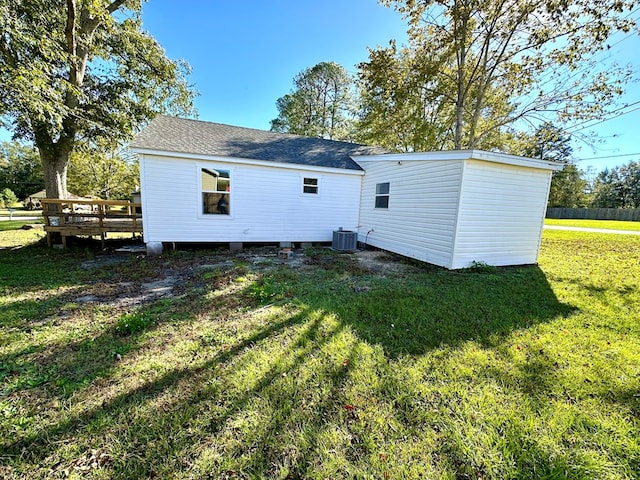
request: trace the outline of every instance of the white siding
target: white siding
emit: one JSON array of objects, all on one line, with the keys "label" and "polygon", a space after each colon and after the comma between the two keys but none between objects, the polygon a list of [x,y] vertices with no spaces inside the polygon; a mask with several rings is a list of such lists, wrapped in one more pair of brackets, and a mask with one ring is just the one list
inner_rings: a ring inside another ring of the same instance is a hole
[{"label": "white siding", "polygon": [[[375,160],[369,161],[356,159],[366,172],[363,182],[360,217],[359,241],[387,250],[438,265],[449,267],[452,257],[459,191],[462,173],[462,161],[441,161],[437,162],[417,161],[400,162],[392,160]],[[376,183],[390,182],[389,209],[374,209]]]},{"label": "white siding", "polygon": [[[311,169],[287,168],[241,164],[230,161],[211,161],[164,157],[145,154],[141,156],[141,184],[143,207],[145,242],[264,242],[287,241],[332,241],[332,231],[342,227],[347,231],[357,227],[362,176],[351,173],[315,171]],[[230,215],[203,215],[199,182],[200,170],[206,168],[229,170],[231,174]],[[319,178],[319,195],[302,194],[303,177]]]},{"label": "white siding", "polygon": [[466,268],[472,261],[479,261],[498,266],[536,263],[551,175],[551,171],[541,169],[522,167],[472,160],[468,160],[465,164],[456,237],[454,258],[450,268]]}]

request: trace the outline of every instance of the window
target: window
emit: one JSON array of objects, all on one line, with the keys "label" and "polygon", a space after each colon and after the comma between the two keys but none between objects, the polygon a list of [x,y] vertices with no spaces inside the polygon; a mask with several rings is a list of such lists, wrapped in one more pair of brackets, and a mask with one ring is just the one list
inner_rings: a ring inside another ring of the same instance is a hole
[{"label": "window", "polygon": [[202,213],[207,214],[230,215],[230,172],[227,170],[218,170],[207,168],[201,168],[201,182],[203,209]]},{"label": "window", "polygon": [[310,178],[307,177],[303,178],[303,193],[308,194],[318,194],[319,192],[319,188],[318,179],[316,178]]},{"label": "window", "polygon": [[375,207],[376,208],[388,209],[389,205],[389,196],[390,186],[389,181],[385,183],[380,183],[376,184],[376,188]]}]

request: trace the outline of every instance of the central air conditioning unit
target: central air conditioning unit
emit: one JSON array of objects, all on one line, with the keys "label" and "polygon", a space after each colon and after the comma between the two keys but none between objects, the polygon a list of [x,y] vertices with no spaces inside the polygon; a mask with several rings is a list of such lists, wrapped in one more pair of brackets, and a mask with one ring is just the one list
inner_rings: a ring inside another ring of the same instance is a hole
[{"label": "central air conditioning unit", "polygon": [[339,229],[341,230],[333,231],[332,249],[338,251],[348,251],[352,252],[357,250],[357,232],[344,230]]}]

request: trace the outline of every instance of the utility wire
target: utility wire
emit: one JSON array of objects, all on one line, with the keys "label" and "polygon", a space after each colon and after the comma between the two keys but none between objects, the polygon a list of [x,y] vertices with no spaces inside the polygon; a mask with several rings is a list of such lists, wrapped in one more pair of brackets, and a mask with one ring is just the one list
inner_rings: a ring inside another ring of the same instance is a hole
[{"label": "utility wire", "polygon": [[[628,108],[640,104],[640,101],[636,101],[626,105],[610,112],[608,112],[608,115],[614,114],[620,112],[622,113],[597,121],[588,125],[587,124],[594,121],[593,119],[584,121],[571,126],[564,129],[565,133],[572,133],[586,129],[591,127],[614,119],[632,112],[640,109],[640,107],[630,110],[623,112],[622,111]],[[585,127],[581,128],[575,128],[582,125],[586,125]]]}]

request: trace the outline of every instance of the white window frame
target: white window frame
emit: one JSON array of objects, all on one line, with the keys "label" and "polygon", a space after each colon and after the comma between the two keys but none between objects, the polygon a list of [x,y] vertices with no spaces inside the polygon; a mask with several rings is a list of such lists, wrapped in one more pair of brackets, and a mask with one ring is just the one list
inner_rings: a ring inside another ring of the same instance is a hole
[{"label": "white window frame", "polygon": [[[197,182],[198,186],[196,193],[197,197],[197,213],[199,218],[212,218],[220,220],[233,218],[234,210],[235,212],[234,191],[233,185],[234,183],[234,169],[227,165],[203,163],[198,163],[196,167]],[[219,214],[205,213],[203,207],[203,193],[215,193],[217,192],[204,191],[202,183],[202,169],[211,170],[229,171],[230,188],[229,197],[230,210],[228,214]]]},{"label": "white window frame", "polygon": [[[375,189],[374,209],[381,210],[388,210],[390,203],[390,182],[381,182],[375,184]],[[386,207],[377,206],[378,198],[386,198],[387,198]],[[387,193],[379,193],[378,190],[380,185],[387,185]]]},{"label": "white window frame", "polygon": [[[316,175],[310,175],[312,174],[304,175],[304,174],[300,176],[301,191],[300,191],[303,196],[315,198],[316,197],[320,197],[321,193],[321,185],[322,181],[320,176]],[[316,193],[310,192],[305,192],[305,187],[316,187]],[[315,185],[309,184],[304,181],[308,179],[311,180],[316,180],[317,183]]]}]

